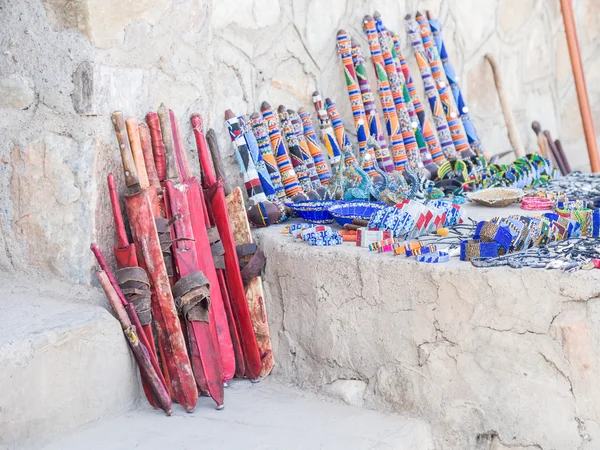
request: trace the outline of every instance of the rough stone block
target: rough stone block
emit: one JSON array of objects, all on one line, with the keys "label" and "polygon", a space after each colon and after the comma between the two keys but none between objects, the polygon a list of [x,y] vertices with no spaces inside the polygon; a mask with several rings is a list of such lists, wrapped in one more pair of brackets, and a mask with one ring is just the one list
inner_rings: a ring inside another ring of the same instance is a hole
[{"label": "rough stone block", "polygon": [[14,281],[1,277],[3,289],[0,305],[0,381],[3,392],[0,401],[0,432],[2,448],[33,449],[74,430],[89,422],[108,416],[124,412],[133,407],[140,395],[135,364],[118,323],[104,308],[65,302],[69,297],[68,291],[61,291],[62,302],[49,297],[43,285],[16,287]]},{"label": "rough stone block", "polygon": [[0,109],[16,109],[23,110],[29,108],[35,100],[35,93],[32,87],[32,81],[19,77],[13,77],[9,78],[4,78],[0,79]]},{"label": "rough stone block", "polygon": [[352,406],[363,406],[364,402],[364,396],[366,391],[367,385],[364,381],[358,380],[347,380],[339,379],[323,387],[322,392],[330,396],[338,399]]},{"label": "rough stone block", "polygon": [[78,67],[73,75],[73,91],[72,95],[73,105],[77,113],[84,115],[109,115],[116,109],[121,109],[127,114],[131,114],[141,109],[141,105],[145,102],[148,92],[147,86],[144,82],[144,69],[117,67],[95,64],[89,61],[85,61]]}]

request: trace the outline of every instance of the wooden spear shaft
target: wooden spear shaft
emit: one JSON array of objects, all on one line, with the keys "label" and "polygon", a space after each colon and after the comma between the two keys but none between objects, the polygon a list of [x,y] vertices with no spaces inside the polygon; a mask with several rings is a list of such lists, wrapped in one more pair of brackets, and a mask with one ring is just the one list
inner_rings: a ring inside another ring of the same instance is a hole
[{"label": "wooden spear shaft", "polygon": [[591,168],[594,173],[600,172],[600,163],[597,146],[596,139],[587,90],[576,30],[573,12],[572,0],[561,0],[561,8],[574,78],[588,152]]}]

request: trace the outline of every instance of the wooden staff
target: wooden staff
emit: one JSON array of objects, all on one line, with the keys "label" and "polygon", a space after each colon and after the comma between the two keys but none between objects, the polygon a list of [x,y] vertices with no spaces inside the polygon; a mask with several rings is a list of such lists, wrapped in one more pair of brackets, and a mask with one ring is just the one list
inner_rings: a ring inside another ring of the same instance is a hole
[{"label": "wooden staff", "polygon": [[[486,54],[485,56],[492,69],[495,83],[508,132],[508,136],[517,158],[523,157],[525,154],[524,147],[521,140],[512,111],[505,92],[501,72],[495,58],[490,54]],[[544,151],[541,152],[545,156]]]},{"label": "wooden staff", "polygon": [[563,176],[567,175],[568,173],[566,166],[561,154],[555,144],[549,131],[545,129],[544,133],[543,133],[547,140],[552,153],[558,165],[560,171]]},{"label": "wooden staff", "polygon": [[561,7],[571,62],[580,109],[592,173],[600,172],[600,163],[597,146],[596,139],[587,90],[584,73],[580,52],[573,13],[572,0],[561,0]]},{"label": "wooden staff", "polygon": [[556,139],[554,142],[557,149],[559,153],[560,154],[566,169],[566,173],[568,174],[572,172],[570,165],[568,161],[560,140]]},{"label": "wooden staff", "polygon": [[541,155],[547,158],[549,157],[547,140],[542,131],[541,125],[538,121],[534,121],[531,126],[533,130],[536,135],[536,138]]}]

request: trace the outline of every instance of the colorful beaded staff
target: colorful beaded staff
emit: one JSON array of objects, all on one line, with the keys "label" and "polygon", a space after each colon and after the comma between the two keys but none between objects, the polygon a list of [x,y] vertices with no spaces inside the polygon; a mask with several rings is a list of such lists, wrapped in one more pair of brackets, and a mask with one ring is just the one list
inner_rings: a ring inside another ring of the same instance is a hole
[{"label": "colorful beaded staff", "polygon": [[261,185],[254,163],[244,137],[243,130],[234,114],[229,109],[225,113],[225,117],[231,139],[236,149],[236,157],[241,171],[243,175],[248,198],[255,203],[259,203],[268,200]]},{"label": "colorful beaded staff", "polygon": [[376,173],[373,166],[376,160],[373,148],[368,146],[367,141],[369,137],[369,133],[364,107],[362,102],[361,93],[357,80],[352,59],[351,50],[350,37],[344,30],[340,30],[337,35],[337,46],[344,68],[344,73],[356,131],[360,157],[364,161],[363,166],[363,170],[373,177]]},{"label": "colorful beaded staff", "polygon": [[[389,48],[396,71],[397,77],[400,84],[403,98],[410,120],[416,142],[420,152],[421,160],[428,170],[433,173],[437,170],[437,166],[434,162],[423,134],[421,125],[416,115],[414,107],[408,89],[406,77],[404,75],[398,54],[394,44],[392,34],[384,25],[379,13],[375,13],[374,17],[376,24],[376,28],[380,36],[381,45]],[[438,144],[436,152],[443,154]]]},{"label": "colorful beaded staff", "polygon": [[302,121],[297,113],[292,110],[288,110],[289,117],[302,154],[303,159],[306,165],[307,171],[312,183],[313,188],[321,187],[321,183],[307,142],[304,135]]},{"label": "colorful beaded staff", "polygon": [[262,187],[265,194],[269,200],[273,201],[277,199],[275,189],[258,145],[257,141],[245,116],[238,116],[237,118],[240,125],[242,127],[244,139],[249,150],[253,161]]},{"label": "colorful beaded staff", "polygon": [[347,135],[335,104],[330,98],[326,98],[325,102],[328,116],[335,132],[336,138],[339,145],[342,150],[346,165],[352,165],[356,164],[356,159],[352,151],[352,145]]},{"label": "colorful beaded staff", "polygon": [[363,20],[363,29],[367,37],[374,67],[378,82],[378,86],[379,94],[385,120],[387,133],[389,138],[392,157],[395,169],[399,171],[404,171],[407,159],[404,143],[387,74],[381,48],[374,21],[371,16],[366,16]]},{"label": "colorful beaded staff", "polygon": [[469,143],[472,149],[477,155],[487,157],[486,153],[482,145],[470,116],[469,109],[465,102],[459,85],[457,76],[453,66],[449,58],[442,36],[442,27],[439,21],[431,18],[429,12],[427,12],[432,33],[435,44],[442,62],[443,67],[456,103]]},{"label": "colorful beaded staff", "polygon": [[364,62],[364,58],[359,44],[352,37],[351,41],[352,49],[352,57],[357,79],[361,92],[363,104],[370,134],[374,137],[379,144],[379,149],[375,149],[375,155],[380,166],[385,172],[394,172],[394,166],[390,155],[376,108],[373,94],[370,87]]},{"label": "colorful beaded staff", "polygon": [[418,24],[408,15],[405,22],[406,28],[411,41],[425,90],[436,127],[443,152],[447,159],[452,160],[457,159],[458,155],[449,129],[444,108],[434,81],[422,41]]},{"label": "colorful beaded staff", "polygon": [[419,150],[414,133],[414,129],[411,122],[407,106],[404,100],[403,89],[401,82],[398,75],[391,50],[391,42],[388,38],[387,34],[377,29],[377,22],[375,22],[377,31],[385,69],[388,79],[393,100],[401,131],[408,164],[410,169],[414,171],[416,169],[423,166]]},{"label": "colorful beaded staff", "polygon": [[300,146],[292,125],[291,120],[284,105],[280,105],[278,108],[278,115],[281,128],[281,132],[287,145],[289,157],[297,177],[305,193],[313,190],[313,187],[306,164],[305,164]]},{"label": "colorful beaded staff", "polygon": [[284,201],[288,199],[285,191],[273,152],[270,141],[267,127],[262,117],[259,113],[255,112],[250,116],[250,124],[255,137],[265,165],[275,192],[275,195],[279,200]]},{"label": "colorful beaded staff", "polygon": [[269,131],[269,136],[274,153],[281,178],[287,196],[291,199],[296,195],[304,193],[302,186],[300,184],[287,153],[283,142],[277,119],[271,107],[267,102],[263,102],[261,106],[261,111],[265,122]]},{"label": "colorful beaded staff", "polygon": [[444,72],[437,49],[434,43],[428,21],[422,14],[417,13],[416,17],[416,21],[419,25],[421,38],[429,64],[431,70],[432,76],[435,81],[439,96],[445,112],[448,125],[456,151],[464,158],[475,156],[469,145],[465,130],[453,97],[449,87],[445,72]]},{"label": "colorful beaded staff", "polygon": [[321,136],[322,141],[328,153],[330,165],[333,173],[334,173],[341,159],[341,154],[340,147],[337,142],[335,132],[331,124],[327,110],[324,106],[323,101],[318,91],[313,92],[313,102],[318,119]]},{"label": "colorful beaded staff", "polygon": [[[415,85],[400,47],[398,36],[394,33],[392,33],[393,46],[398,59],[400,69],[405,79],[409,97],[412,101],[412,105],[414,108],[414,112],[419,122],[423,136],[433,160],[436,164],[440,164],[446,161],[446,157],[443,152],[440,143],[429,118],[417,94]],[[410,103],[407,99],[406,104]]]},{"label": "colorful beaded staff", "polygon": [[329,169],[326,162],[313,126],[310,114],[302,107],[297,111],[302,122],[304,136],[314,163],[319,179],[322,185],[327,185],[331,176]]}]

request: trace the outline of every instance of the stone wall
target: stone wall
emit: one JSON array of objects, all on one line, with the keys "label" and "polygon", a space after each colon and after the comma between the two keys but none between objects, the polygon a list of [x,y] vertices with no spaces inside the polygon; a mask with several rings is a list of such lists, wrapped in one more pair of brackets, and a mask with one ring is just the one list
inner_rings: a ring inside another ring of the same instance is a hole
[{"label": "stone wall", "polygon": [[277,226],[259,230],[257,237],[268,261],[264,279],[273,349],[276,356],[275,376],[305,388],[336,397],[354,405],[397,412],[424,420],[432,429],[438,450],[548,450],[600,449],[600,390],[596,381],[600,373],[600,333],[597,326],[600,312],[600,273],[593,271],[573,273],[535,269],[516,270],[507,268],[475,269],[471,264],[454,260],[445,264],[420,264],[406,257],[375,253],[347,244],[335,248],[315,247],[281,234]]},{"label": "stone wall", "polygon": [[[352,124],[334,36],[342,26],[365,43],[361,29],[361,17],[378,9],[388,25],[404,37],[402,19],[407,12],[430,8],[444,23],[446,40],[481,137],[492,153],[507,150],[509,145],[491,73],[482,56],[492,52],[502,64],[507,89],[528,150],[536,149],[529,123],[536,118],[562,139],[574,167],[587,169],[587,159],[558,2],[537,0],[406,0],[401,2],[354,0],[217,0],[142,0],[135,2],[111,0],[0,0],[0,148],[0,268],[6,270],[31,270],[82,283],[89,283],[92,258],[87,245],[95,239],[108,251],[114,241],[104,180],[111,169],[121,177],[119,158],[109,116],[116,108],[139,118],[165,101],[181,120],[186,145],[193,160],[193,139],[187,120],[191,112],[201,112],[219,135],[231,180],[240,181],[222,120],[226,107],[238,113],[252,113],[264,99],[293,108],[311,103],[311,93],[315,88],[336,99],[346,125]],[[593,109],[600,110],[600,89],[596,80],[600,10],[592,0],[576,1],[581,48],[588,75],[588,85]],[[409,48],[406,56],[414,70],[415,64]]]}]

